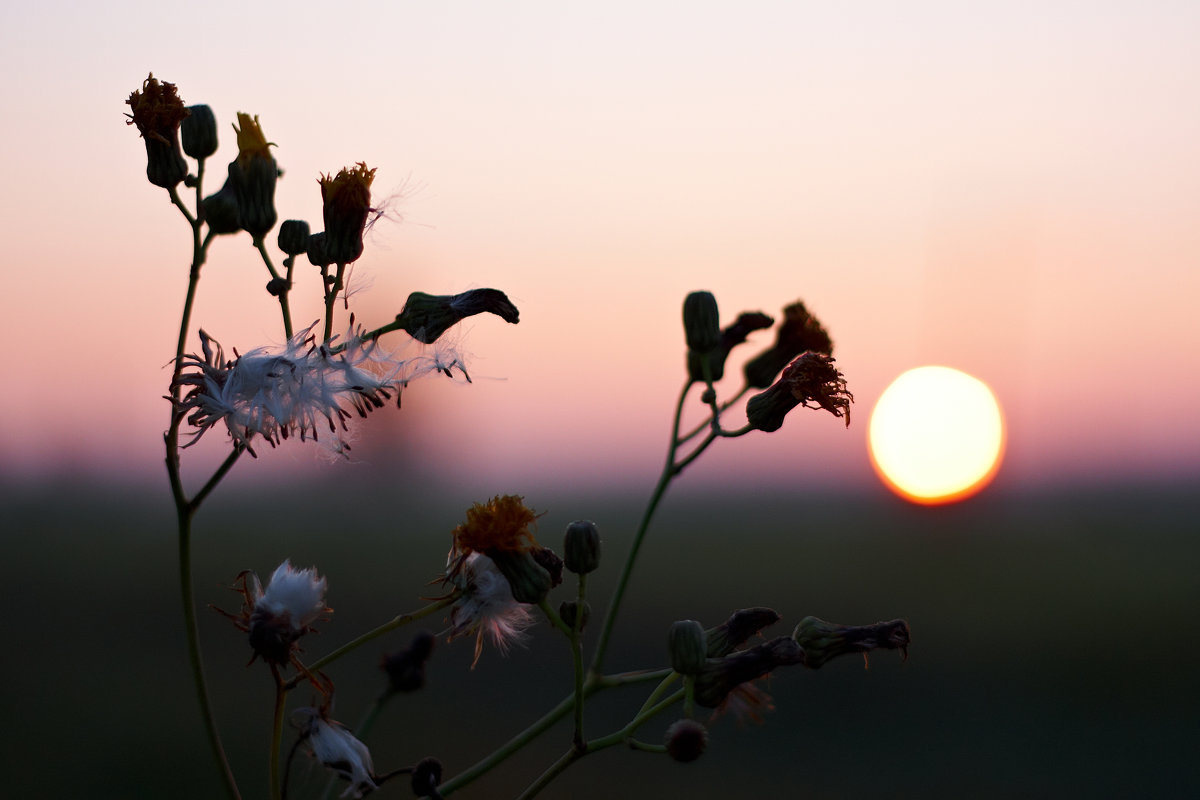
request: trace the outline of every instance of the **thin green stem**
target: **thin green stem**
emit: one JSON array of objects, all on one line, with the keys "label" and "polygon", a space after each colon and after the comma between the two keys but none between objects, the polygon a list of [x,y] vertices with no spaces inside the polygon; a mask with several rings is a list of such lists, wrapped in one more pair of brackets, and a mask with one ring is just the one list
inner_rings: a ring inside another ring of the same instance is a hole
[{"label": "thin green stem", "polygon": [[285,683],[285,689],[290,691],[304,678],[309,677],[305,673],[314,675],[332,663],[361,646],[379,637],[404,625],[424,618],[452,604],[458,599],[459,593],[457,591],[440,600],[414,612],[400,615],[355,639],[305,667],[301,672]]},{"label": "thin green stem", "polygon": [[279,800],[281,796],[280,756],[284,715],[287,693],[277,667],[272,664],[271,669],[276,688],[271,743],[269,751],[269,757],[270,795],[273,800]]},{"label": "thin green stem", "polygon": [[579,574],[575,613],[571,633],[571,644],[573,663],[575,699],[575,713],[573,742],[577,750],[582,748],[586,740],[584,736],[584,717],[585,701],[584,688],[585,672],[583,659],[581,635],[586,598],[587,573]]},{"label": "thin green stem", "polygon": [[[528,744],[573,710],[576,701],[573,695],[565,698],[548,712],[495,751],[463,772],[438,787],[443,796],[447,796],[471,783],[498,765]],[[670,668],[652,671],[634,671],[609,675],[592,674],[586,677],[583,689],[585,699],[594,693],[606,689],[663,679],[674,673]]]},{"label": "thin green stem", "polygon": [[585,753],[573,747],[567,751],[520,794],[517,800],[528,800],[536,795],[559,775],[580,758],[582,758]]},{"label": "thin green stem", "polygon": [[189,659],[195,687],[212,753],[217,760],[228,795],[235,800],[240,800],[241,796],[223,747],[210,702],[200,646],[193,591],[190,554],[191,512],[184,507],[177,506],[179,529],[179,576],[186,633],[189,649]]},{"label": "thin green stem", "polygon": [[[293,328],[289,305],[288,297],[291,286],[289,267],[289,273],[282,289],[277,296],[279,301],[286,338],[290,339],[293,335]],[[282,278],[274,266],[267,251],[262,237],[254,237],[253,244],[260,254],[273,279],[277,281]]]},{"label": "thin green stem", "polygon": [[630,744],[634,732],[645,722],[675,704],[685,693],[681,689],[655,705],[640,712],[622,729],[611,734],[588,742],[583,750],[573,747],[565,753],[545,771],[519,796],[518,800],[530,800],[577,760],[589,754],[623,743]]},{"label": "thin green stem", "polygon": [[591,664],[591,671],[595,673],[601,670],[613,628],[641,546],[643,542],[651,520],[671,481],[679,471],[674,462],[678,441],[678,437],[683,405],[692,382],[688,382],[681,391],[676,406],[666,462],[643,516],[610,601]]},{"label": "thin green stem", "polygon": [[165,435],[166,467],[177,515],[179,580],[190,666],[207,737],[228,795],[235,800],[240,800],[240,793],[225,752],[210,701],[199,638],[191,565],[191,525],[196,505],[188,501],[182,481],[179,454],[179,429],[184,417],[177,409],[181,391],[178,381],[180,375],[200,273],[211,237],[200,238],[201,223],[184,205],[176,188],[172,187],[169,192],[172,201],[187,220],[192,232],[192,258],[177,342],[170,386],[171,417],[168,429]]},{"label": "thin green stem", "polygon": [[[325,317],[323,341],[327,341],[332,337],[334,305],[338,294],[342,289],[346,264],[339,262],[336,266],[336,274],[332,283],[326,286],[325,303]],[[323,269],[323,276],[327,274]]]},{"label": "thin green stem", "polygon": [[189,509],[194,513],[202,503],[221,480],[226,475],[247,448],[240,443],[235,443],[234,448],[206,483],[188,503]]},{"label": "thin green stem", "polygon": [[574,706],[574,695],[565,698],[552,709],[488,756],[439,786],[438,790],[444,797],[469,784],[501,763],[514,753],[518,751],[569,713]]},{"label": "thin green stem", "polygon": [[638,713],[639,715],[655,705],[658,700],[665,692],[680,676],[673,670],[668,670],[669,674],[665,676],[658,686],[649,695]]}]

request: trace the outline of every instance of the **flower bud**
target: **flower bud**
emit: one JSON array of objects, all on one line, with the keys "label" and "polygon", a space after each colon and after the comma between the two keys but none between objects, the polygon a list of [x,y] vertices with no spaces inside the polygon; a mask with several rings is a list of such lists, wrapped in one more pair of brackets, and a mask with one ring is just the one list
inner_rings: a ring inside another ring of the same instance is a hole
[{"label": "flower bud", "polygon": [[434,647],[435,636],[423,630],[414,637],[408,648],[384,656],[381,665],[388,677],[390,691],[394,693],[410,692],[423,688],[425,681],[425,667]]},{"label": "flower bud", "polygon": [[548,572],[551,578],[551,588],[557,587],[562,581],[564,563],[562,558],[549,547],[534,547],[530,552],[535,562]]},{"label": "flower bud", "polygon": [[567,525],[564,541],[564,560],[566,568],[572,572],[580,575],[589,573],[598,568],[600,558],[601,544],[599,533],[595,524],[585,520],[578,520]]},{"label": "flower bud", "polygon": [[217,124],[211,107],[203,105],[188,106],[189,115],[182,121],[180,131],[183,151],[194,159],[204,159],[214,154],[218,147]]},{"label": "flower bud", "polygon": [[270,152],[271,143],[267,141],[262,131],[257,117],[238,112],[238,124],[234,125],[240,153],[229,168],[241,210],[241,226],[256,239],[263,237],[276,224],[277,216],[274,205],[274,197],[279,171],[274,158]]},{"label": "flower bud", "polygon": [[437,787],[440,783],[443,771],[440,761],[432,757],[425,757],[413,769],[411,781],[411,789],[417,797],[431,796],[437,796]]},{"label": "flower bud", "polygon": [[711,292],[697,291],[689,294],[685,299],[683,307],[683,322],[688,350],[703,354],[717,347],[720,339],[718,304]]},{"label": "flower bud", "polygon": [[709,659],[696,677],[695,699],[701,706],[716,708],[734,688],[770,672],[780,666],[805,662],[805,651],[790,637],[779,637],[754,647],[732,653],[720,659]]},{"label": "flower bud", "polygon": [[688,350],[687,361],[689,379],[695,382],[705,381],[704,362],[708,362],[709,376],[713,382],[723,378],[726,361],[733,347],[743,343],[753,331],[769,327],[773,324],[772,318],[760,312],[743,312],[734,323],[721,330],[719,343],[717,347],[706,354]]},{"label": "flower bud", "polygon": [[[576,625],[576,617],[578,613],[579,605],[577,601],[563,601],[559,607],[559,614],[563,622],[571,629],[575,629]],[[582,620],[579,626],[579,630],[583,631],[590,619],[590,604],[584,601],[582,608]]]},{"label": "flower bud", "polygon": [[553,585],[552,576],[545,568],[538,564],[530,552],[518,551],[492,550],[487,553],[510,584],[513,598],[521,603],[536,604],[540,602],[546,597]]},{"label": "flower bud", "polygon": [[432,344],[448,329],[463,319],[484,312],[495,314],[511,324],[519,323],[519,312],[503,292],[493,289],[475,289],[457,295],[447,296],[435,296],[420,292],[411,293],[402,312],[395,317],[399,327],[422,344]]},{"label": "flower bud", "polygon": [[287,278],[281,276],[273,278],[266,283],[266,291],[271,295],[277,297],[285,293],[290,287]]},{"label": "flower bud", "polygon": [[707,654],[709,658],[718,658],[729,654],[749,638],[763,629],[775,623],[781,618],[780,614],[772,609],[760,607],[737,610],[723,623],[711,629],[706,630]]},{"label": "flower bud", "polygon": [[145,145],[147,156],[147,178],[153,185],[170,189],[179,184],[187,176],[187,164],[180,149],[179,132],[180,124],[189,113],[177,93],[175,85],[167,82],[159,82],[151,73],[144,82],[141,90],[132,92],[126,102],[132,109],[126,124],[136,125]]},{"label": "flower bud", "polygon": [[900,619],[863,626],[848,626],[829,623],[814,616],[808,616],[801,620],[794,631],[793,638],[804,650],[807,666],[816,670],[832,659],[848,653],[866,653],[875,649],[900,649],[905,659],[911,639],[908,623]]},{"label": "flower bud", "polygon": [[668,649],[672,668],[677,672],[684,675],[695,675],[703,669],[707,660],[707,647],[705,631],[699,622],[692,620],[680,620],[671,624],[668,634]]},{"label": "flower bud", "polygon": [[277,243],[280,250],[289,256],[294,256],[306,253],[310,232],[308,222],[301,220],[287,220],[280,224],[277,239]]},{"label": "flower bud", "polygon": [[333,263],[333,259],[328,253],[326,245],[327,238],[325,232],[319,232],[309,236],[306,245],[306,251],[309,261],[315,266],[322,267],[326,267]]},{"label": "flower bud", "polygon": [[230,164],[230,173],[221,189],[203,200],[201,205],[204,220],[214,234],[230,234],[239,232],[241,228],[241,209],[238,199],[238,194],[234,186],[235,178],[233,172],[233,165]]},{"label": "flower bud", "polygon": [[707,744],[707,730],[704,725],[690,719],[680,719],[669,726],[666,732],[666,742],[667,752],[673,760],[683,763],[688,763],[696,760],[703,754]]}]

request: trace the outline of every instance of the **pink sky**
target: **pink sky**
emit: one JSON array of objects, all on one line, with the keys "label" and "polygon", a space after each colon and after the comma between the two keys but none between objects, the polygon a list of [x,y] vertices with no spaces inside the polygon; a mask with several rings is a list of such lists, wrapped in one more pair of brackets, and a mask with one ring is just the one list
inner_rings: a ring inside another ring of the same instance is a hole
[{"label": "pink sky", "polygon": [[[1189,3],[748,3],[608,3],[590,10],[562,3],[385,5],[337,12],[326,4],[205,4],[203,22],[165,25],[167,5],[117,2],[64,14],[52,6],[8,10],[0,30],[0,62],[10,79],[0,90],[7,189],[2,227],[6,263],[0,470],[25,477],[84,472],[159,477],[165,390],[190,251],[187,230],[162,191],[145,182],[143,145],[123,122],[124,100],[149,72],[177,84],[185,102],[212,105],[224,137],[210,177],[232,157],[235,112],[257,113],[286,173],[276,195],[280,218],[321,218],[316,176],[362,159],[377,169],[376,196],[398,193],[403,224],[380,223],[354,273],[370,286],[351,301],[369,325],[390,320],[412,289],[444,294],[487,285],[506,290],[522,311],[520,326],[477,317],[461,335],[476,382],[468,387],[430,379],[412,386],[403,411],[385,411],[360,426],[363,458],[416,441],[452,455],[429,472],[506,492],[531,483],[604,480],[645,486],[661,467],[672,404],[682,378],[681,299],[694,288],[714,291],[726,318],[803,299],[830,329],[857,405],[850,430],[828,415],[797,411],[782,431],[722,443],[695,467],[696,479],[874,484],[865,446],[868,411],[889,381],[911,366],[940,362],[972,373],[992,385],[1009,421],[1008,458],[997,482],[1020,486],[1059,480],[1200,477],[1200,106],[1200,6]],[[243,234],[213,245],[194,319],[226,345],[243,350],[282,339],[264,268]],[[303,446],[291,445],[240,472],[325,470]],[[299,271],[295,318],[303,324],[319,315],[315,269]],[[193,454],[197,476],[228,447],[215,435]]]}]

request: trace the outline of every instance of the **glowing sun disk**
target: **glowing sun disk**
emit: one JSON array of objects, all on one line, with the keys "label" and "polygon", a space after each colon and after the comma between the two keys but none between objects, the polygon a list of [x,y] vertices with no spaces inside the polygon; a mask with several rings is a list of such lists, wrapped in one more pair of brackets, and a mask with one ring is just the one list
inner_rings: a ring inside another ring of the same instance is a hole
[{"label": "glowing sun disk", "polygon": [[901,375],[883,392],[875,406],[869,423],[868,440],[873,465],[886,484],[903,497],[918,503],[937,504],[960,500],[977,492],[991,480],[998,468],[1004,446],[1004,425],[999,405],[990,389],[982,381],[956,369],[939,366],[926,366],[909,370]]}]

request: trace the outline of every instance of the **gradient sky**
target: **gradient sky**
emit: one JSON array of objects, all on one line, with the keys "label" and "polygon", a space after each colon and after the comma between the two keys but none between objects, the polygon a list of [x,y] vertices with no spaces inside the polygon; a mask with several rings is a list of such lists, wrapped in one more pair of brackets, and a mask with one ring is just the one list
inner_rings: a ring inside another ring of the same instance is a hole
[{"label": "gradient sky", "polygon": [[[532,482],[607,480],[645,486],[661,466],[673,401],[682,379],[681,299],[695,288],[714,291],[728,320],[742,310],[778,311],[801,297],[829,328],[857,403],[851,429],[825,414],[797,411],[781,431],[722,443],[693,468],[700,482],[735,474],[774,484],[874,485],[865,446],[868,411],[887,384],[905,368],[936,362],[968,371],[992,385],[1009,421],[1008,458],[996,484],[1200,478],[1200,47],[1200,3],[1178,2],[555,3],[229,3],[225,2],[7,5],[0,23],[6,193],[0,223],[7,280],[0,387],[0,469],[11,477],[88,473],[159,479],[167,406],[163,400],[190,255],[188,231],[163,191],[146,183],[143,144],[124,122],[124,100],[150,72],[177,85],[185,102],[212,105],[224,136],[210,176],[236,153],[230,124],[239,110],[257,114],[285,173],[276,195],[280,218],[321,219],[317,175],[362,160],[377,168],[376,197],[394,196],[394,221],[378,224],[354,273],[364,290],[351,300],[361,320],[379,325],[397,312],[412,289],[447,294],[485,285],[505,290],[522,310],[520,326],[477,317],[460,334],[476,383],[465,387],[430,378],[409,388],[403,411],[385,411],[360,426],[365,463],[393,449],[412,453],[428,471],[506,493]],[[262,290],[268,276],[245,236],[224,238],[212,247],[194,319],[224,344],[241,350],[281,340],[276,302]],[[328,470],[307,449],[294,444],[239,470],[245,475]],[[298,324],[318,318],[316,269],[300,269],[293,301]],[[217,434],[192,452],[197,476],[226,451]]]}]

